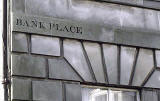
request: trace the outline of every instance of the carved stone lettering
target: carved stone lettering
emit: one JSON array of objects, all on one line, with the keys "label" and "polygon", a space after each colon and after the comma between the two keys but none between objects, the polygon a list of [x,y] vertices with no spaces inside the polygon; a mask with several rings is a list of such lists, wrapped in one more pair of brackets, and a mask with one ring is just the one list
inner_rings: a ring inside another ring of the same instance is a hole
[{"label": "carved stone lettering", "polygon": [[82,34],[82,27],[73,25],[68,25],[65,23],[59,23],[53,22],[55,23],[42,22],[44,21],[31,20],[27,19],[17,18],[16,21],[16,25],[18,26],[22,26],[31,28],[35,28],[49,30],[55,30],[61,32],[65,32],[78,34]]}]

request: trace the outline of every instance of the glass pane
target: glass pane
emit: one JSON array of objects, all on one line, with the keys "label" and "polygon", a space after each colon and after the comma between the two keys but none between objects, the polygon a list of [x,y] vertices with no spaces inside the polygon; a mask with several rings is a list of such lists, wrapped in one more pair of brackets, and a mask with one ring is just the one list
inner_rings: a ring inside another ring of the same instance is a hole
[{"label": "glass pane", "polygon": [[82,88],[82,101],[108,101],[108,91],[106,90],[99,89],[89,88]]},{"label": "glass pane", "polygon": [[109,91],[109,101],[136,101],[136,92],[132,91]]},{"label": "glass pane", "polygon": [[100,88],[90,88],[92,87],[88,88],[82,87],[82,101],[139,101],[139,96],[137,96],[138,94],[139,93],[135,90],[128,90],[121,89],[115,88],[117,89],[103,88],[104,89]]}]

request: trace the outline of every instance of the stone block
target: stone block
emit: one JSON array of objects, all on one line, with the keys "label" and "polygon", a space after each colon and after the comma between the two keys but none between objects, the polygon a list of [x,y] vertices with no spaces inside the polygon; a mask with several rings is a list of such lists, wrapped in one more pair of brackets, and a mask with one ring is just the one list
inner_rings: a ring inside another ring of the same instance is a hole
[{"label": "stone block", "polygon": [[67,84],[66,82],[65,87],[65,89],[66,93],[65,91],[66,97],[66,101],[82,101],[81,88],[80,84],[79,83],[75,84]]},{"label": "stone block", "polygon": [[56,56],[60,56],[60,42],[59,38],[55,38],[51,37],[40,36],[32,35],[31,38],[32,46],[32,50],[31,48],[32,52],[33,53],[47,55]]},{"label": "stone block", "polygon": [[22,100],[31,100],[31,93],[32,95],[31,86],[31,80],[25,79],[13,78],[11,84],[11,99]]},{"label": "stone block", "polygon": [[120,66],[121,64],[120,70],[121,68],[120,73],[120,84],[124,85],[128,85],[129,83],[133,68],[133,66],[135,58],[136,52],[136,48],[128,47],[121,47],[121,57],[120,62],[121,60]]},{"label": "stone block", "polygon": [[160,51],[158,50],[156,50],[156,59],[157,67],[160,68]]},{"label": "stone block", "polygon": [[67,39],[63,41],[64,45],[63,43],[64,51],[64,56],[66,59],[73,67],[85,81],[88,81],[93,82],[94,80],[91,73],[90,69],[86,60],[86,58],[84,54],[82,45],[79,41],[75,40],[71,40]]},{"label": "stone block", "polygon": [[84,43],[84,48],[86,52],[88,57],[91,64],[92,69],[94,74],[97,81],[97,82],[101,83],[105,83],[105,77],[104,70],[102,62],[101,49],[99,44],[98,43],[84,42],[83,45]]},{"label": "stone block", "polygon": [[73,67],[72,67],[67,63],[65,59],[55,58],[47,60],[49,61],[49,78],[63,79],[68,80],[74,80],[81,81],[81,79],[73,69]]},{"label": "stone block", "polygon": [[35,57],[28,55],[12,55],[11,65],[12,71],[12,75],[19,75],[26,76],[41,77],[45,77],[46,75],[46,60],[44,58],[40,57]]},{"label": "stone block", "polygon": [[145,9],[144,11],[145,17],[145,28],[151,30],[159,30],[159,26],[158,17],[158,11]]},{"label": "stone block", "polygon": [[103,50],[104,56],[106,67],[108,79],[109,84],[118,84],[118,58],[117,60],[118,56],[118,47],[116,45],[104,44],[103,45]]},{"label": "stone block", "polygon": [[63,97],[62,96],[62,83],[58,81],[52,81],[54,82],[46,81],[33,81],[32,84],[33,96],[33,100],[36,101],[62,101]]},{"label": "stone block", "polygon": [[14,12],[21,13],[25,13],[25,0],[12,0],[12,11]]},{"label": "stone block", "polygon": [[158,88],[160,88],[160,71],[154,71],[150,78],[148,80],[146,84],[145,83],[145,87]]},{"label": "stone block", "polygon": [[139,54],[136,65],[133,79],[132,84],[134,86],[141,86],[146,78],[151,72],[154,67],[153,55],[153,51],[148,49],[140,49]]},{"label": "stone block", "polygon": [[22,33],[14,33],[13,31],[12,36],[12,47],[11,45],[12,49],[11,47],[12,51],[24,52],[28,52],[28,44],[27,35]]}]

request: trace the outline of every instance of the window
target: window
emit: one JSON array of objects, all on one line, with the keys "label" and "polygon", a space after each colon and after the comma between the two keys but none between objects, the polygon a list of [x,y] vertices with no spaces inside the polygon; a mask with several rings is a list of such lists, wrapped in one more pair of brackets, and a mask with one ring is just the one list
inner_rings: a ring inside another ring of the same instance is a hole
[{"label": "window", "polygon": [[92,87],[82,86],[82,101],[140,101],[139,98],[139,94],[137,90],[126,89],[110,88],[94,87]]}]

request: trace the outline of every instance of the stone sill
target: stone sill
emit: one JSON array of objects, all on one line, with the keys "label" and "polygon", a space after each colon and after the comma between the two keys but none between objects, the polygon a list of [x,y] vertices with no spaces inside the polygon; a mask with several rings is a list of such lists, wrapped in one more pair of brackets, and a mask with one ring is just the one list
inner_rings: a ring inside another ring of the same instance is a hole
[{"label": "stone sill", "polygon": [[140,2],[124,1],[126,0],[123,1],[117,0],[93,0],[99,2],[103,2],[114,3],[124,5],[137,7],[141,8],[145,8],[149,9],[158,10],[159,12],[160,8],[160,1],[158,0],[144,0]]}]

